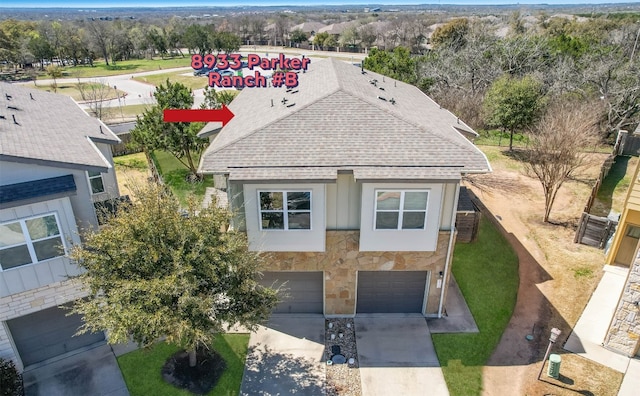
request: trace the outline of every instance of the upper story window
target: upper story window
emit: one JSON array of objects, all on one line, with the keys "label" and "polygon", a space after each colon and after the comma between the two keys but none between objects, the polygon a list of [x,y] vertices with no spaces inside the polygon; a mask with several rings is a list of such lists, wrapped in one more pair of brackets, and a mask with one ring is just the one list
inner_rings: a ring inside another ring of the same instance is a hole
[{"label": "upper story window", "polygon": [[93,194],[96,194],[105,192],[104,184],[102,176],[102,173],[94,171],[89,171],[87,172],[92,195]]},{"label": "upper story window", "polygon": [[424,190],[408,190],[404,191],[396,190],[376,190],[375,219],[375,230],[392,230],[425,229],[428,198],[428,191]]},{"label": "upper story window", "polygon": [[24,219],[16,221],[0,224],[0,267],[4,270],[65,255],[59,224],[56,215],[52,213],[42,216]]},{"label": "upper story window", "polygon": [[307,230],[311,229],[311,191],[259,191],[260,209],[260,224],[261,230]]}]

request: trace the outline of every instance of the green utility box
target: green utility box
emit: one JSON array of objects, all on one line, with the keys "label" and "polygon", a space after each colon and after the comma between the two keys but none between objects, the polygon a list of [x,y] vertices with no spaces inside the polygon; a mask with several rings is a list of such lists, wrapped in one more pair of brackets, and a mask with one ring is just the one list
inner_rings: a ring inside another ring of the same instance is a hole
[{"label": "green utility box", "polygon": [[559,378],[560,369],[561,361],[561,356],[557,354],[551,354],[549,357],[548,376],[557,379]]}]

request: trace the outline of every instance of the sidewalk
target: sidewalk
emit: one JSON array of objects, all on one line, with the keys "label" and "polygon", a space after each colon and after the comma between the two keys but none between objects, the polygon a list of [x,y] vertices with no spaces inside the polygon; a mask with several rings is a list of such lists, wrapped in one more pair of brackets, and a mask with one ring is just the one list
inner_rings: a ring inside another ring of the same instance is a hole
[{"label": "sidewalk", "polygon": [[611,368],[625,374],[618,396],[628,396],[637,395],[637,391],[640,387],[640,360],[632,359],[603,347],[602,344],[607,332],[610,320],[614,314],[620,294],[625,284],[628,269],[614,266],[605,265],[603,269],[604,273],[602,278],[567,341],[564,345],[564,349]]}]

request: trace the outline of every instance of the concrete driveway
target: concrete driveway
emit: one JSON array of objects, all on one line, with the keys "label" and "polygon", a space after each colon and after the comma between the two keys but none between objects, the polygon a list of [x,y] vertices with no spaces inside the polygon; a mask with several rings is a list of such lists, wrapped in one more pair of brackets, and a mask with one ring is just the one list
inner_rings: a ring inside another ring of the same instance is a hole
[{"label": "concrete driveway", "polygon": [[26,396],[81,396],[85,395],[100,396],[128,396],[129,393],[114,355],[110,346],[105,344],[24,372],[23,377]]},{"label": "concrete driveway", "polygon": [[312,396],[325,394],[324,384],[326,379],[325,365],[323,360],[324,348],[324,317],[320,315],[274,315],[266,325],[261,327],[250,336],[249,346],[240,394],[245,395],[292,395],[296,394]]},{"label": "concrete driveway", "polygon": [[381,396],[392,395],[415,396],[444,396],[449,394],[434,348],[425,318],[397,315],[385,315],[383,316],[359,316],[355,317],[356,337],[363,396]]}]

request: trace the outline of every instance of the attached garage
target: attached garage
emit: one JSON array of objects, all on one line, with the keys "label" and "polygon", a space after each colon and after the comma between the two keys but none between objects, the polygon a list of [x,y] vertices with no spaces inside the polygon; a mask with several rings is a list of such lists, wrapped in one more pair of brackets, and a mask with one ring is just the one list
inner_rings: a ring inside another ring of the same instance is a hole
[{"label": "attached garage", "polygon": [[311,272],[264,272],[260,283],[265,286],[282,287],[286,296],[281,297],[282,301],[275,309],[272,313],[306,313],[323,314],[323,299],[324,295],[323,286],[323,273],[319,271]]},{"label": "attached garage", "polygon": [[422,313],[428,275],[428,271],[359,271],[357,287],[357,313]]},{"label": "attached garage", "polygon": [[13,319],[6,322],[22,362],[25,367],[105,340],[104,333],[93,333],[73,336],[83,323],[80,315],[65,316],[69,310],[54,307]]}]

